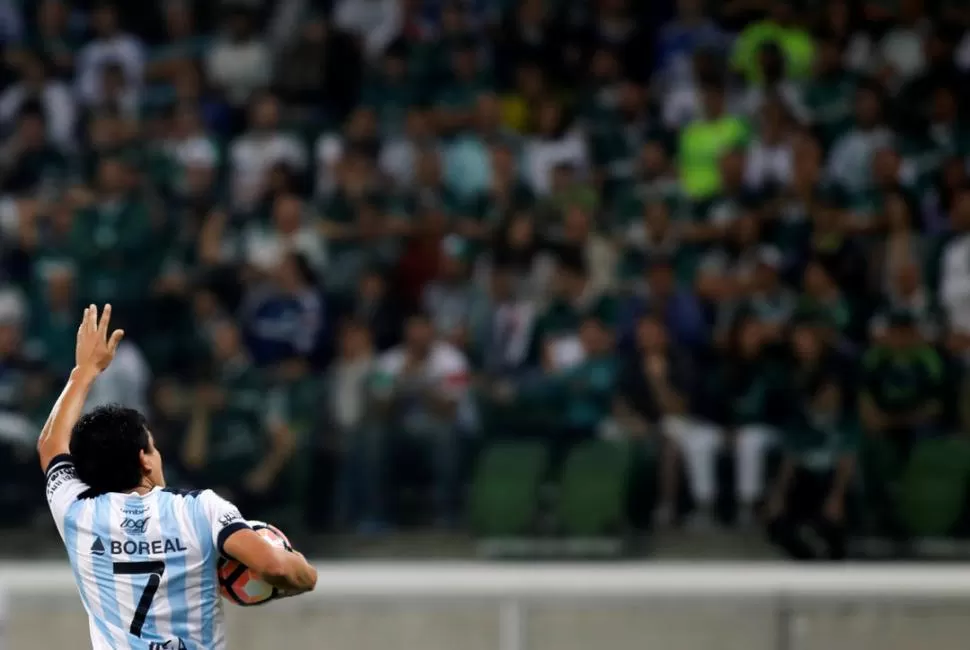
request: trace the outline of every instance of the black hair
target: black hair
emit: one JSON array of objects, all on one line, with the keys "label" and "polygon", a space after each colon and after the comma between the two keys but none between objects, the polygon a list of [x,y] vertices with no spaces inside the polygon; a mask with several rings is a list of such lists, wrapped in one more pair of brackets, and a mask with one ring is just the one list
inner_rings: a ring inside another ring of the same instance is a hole
[{"label": "black hair", "polygon": [[92,496],[112,492],[128,492],[138,487],[142,480],[143,473],[139,453],[150,451],[150,440],[146,418],[136,410],[116,405],[108,405],[99,407],[81,417],[74,426],[71,434],[70,451],[79,478],[88,485]]},{"label": "black hair", "polygon": [[562,246],[558,252],[557,261],[559,268],[565,271],[578,275],[587,275],[588,271],[586,262],[584,258],[582,250],[573,246]]},{"label": "black hair", "polygon": [[429,311],[420,307],[418,307],[411,310],[407,313],[406,322],[410,323],[417,322],[425,324],[433,324],[433,319]]}]

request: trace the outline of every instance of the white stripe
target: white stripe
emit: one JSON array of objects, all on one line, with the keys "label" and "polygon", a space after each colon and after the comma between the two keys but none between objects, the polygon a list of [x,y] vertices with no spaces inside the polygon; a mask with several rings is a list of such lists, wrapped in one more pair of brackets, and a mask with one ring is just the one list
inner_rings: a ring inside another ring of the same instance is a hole
[{"label": "white stripe", "polygon": [[178,527],[180,537],[184,540],[188,550],[185,556],[185,569],[186,601],[189,609],[188,616],[188,623],[191,639],[199,643],[202,636],[202,605],[204,597],[202,593],[202,572],[204,568],[204,552],[195,530],[191,499],[173,494],[168,496],[174,500],[174,506],[173,510]]},{"label": "white stripe", "polygon": [[[115,594],[117,602],[117,608],[120,613],[121,625],[127,630],[135,614],[137,599],[141,593],[135,593],[132,576],[119,575],[114,578]],[[124,542],[126,537],[121,528],[121,524],[125,516],[122,510],[128,495],[113,493],[109,496],[110,504],[109,512],[111,539],[115,541]],[[113,561],[120,562],[131,561],[130,555],[126,554],[122,545],[122,553],[112,556]]]},{"label": "white stripe", "polygon": [[[100,639],[106,649],[127,647],[127,638],[123,631],[109,624],[105,624],[113,638],[102,640],[94,620],[105,620],[105,607],[111,607],[113,603],[101,603],[100,592],[94,568],[93,557],[90,551],[95,539],[94,524],[96,499],[85,499],[78,503],[77,526],[78,530],[75,553],[78,571],[82,582],[80,586],[91,609],[89,613],[92,641],[95,647],[101,650],[93,640]],[[110,554],[110,538],[101,540],[105,547],[105,553]]]},{"label": "white stripe", "polygon": [[103,639],[96,625],[95,626],[92,620],[89,624],[91,634],[92,650],[114,650],[114,648],[119,647]]},{"label": "white stripe", "polygon": [[[169,575],[167,571],[163,575],[159,587],[148,615],[153,621],[158,634],[162,640],[167,640],[173,637],[171,617],[171,602],[169,598]],[[162,525],[161,511],[159,505],[159,491],[155,490],[142,498],[146,509],[146,514],[149,518],[146,533],[146,540],[164,540]],[[158,554],[151,554],[150,559],[165,561],[165,552]]]}]

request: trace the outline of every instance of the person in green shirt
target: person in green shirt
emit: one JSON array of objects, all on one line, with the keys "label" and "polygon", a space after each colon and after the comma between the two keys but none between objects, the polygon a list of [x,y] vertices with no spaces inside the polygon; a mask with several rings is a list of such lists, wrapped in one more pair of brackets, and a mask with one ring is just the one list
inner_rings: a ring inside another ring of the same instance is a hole
[{"label": "person in green shirt", "polygon": [[795,309],[795,315],[803,320],[811,320],[828,325],[830,341],[834,341],[850,332],[854,323],[852,310],[841,289],[823,264],[817,260],[812,260],[806,265],[803,276],[803,293]]},{"label": "person in green shirt", "polygon": [[858,430],[850,409],[851,397],[841,364],[813,327],[800,326],[791,333],[789,368],[777,385],[774,396],[784,413],[780,416],[782,460],[767,498],[765,511],[769,538],[794,559],[844,559],[846,551],[846,503],[855,471]]},{"label": "person in green shirt", "polygon": [[578,339],[581,351],[579,360],[562,370],[550,369],[540,377],[530,381],[524,381],[519,384],[520,397],[537,406],[545,407],[555,414],[553,427],[556,431],[550,441],[555,466],[562,461],[574,444],[596,437],[612,413],[614,396],[619,377],[620,367],[614,348],[614,334],[598,316],[589,313],[580,320]]},{"label": "person in green shirt", "polygon": [[362,95],[362,103],[374,111],[379,122],[381,133],[387,137],[403,132],[407,115],[411,107],[419,103],[420,98],[417,86],[409,74],[407,47],[402,43],[394,43],[386,50],[378,73],[365,83]]},{"label": "person in green shirt", "polygon": [[561,390],[561,396],[566,398],[563,412],[564,424],[568,437],[588,438],[594,435],[600,425],[612,412],[613,395],[618,375],[619,367],[613,348],[613,336],[606,323],[593,313],[583,318],[579,331],[579,338],[584,354],[583,360],[557,377]]},{"label": "person in green shirt", "polygon": [[943,361],[936,349],[922,340],[913,314],[907,311],[895,311],[888,316],[886,331],[881,343],[872,346],[862,360],[862,393],[859,405],[859,416],[867,435],[886,440],[896,448],[900,459],[907,458],[914,442],[939,433],[945,372]]},{"label": "person in green shirt", "polygon": [[725,84],[719,80],[707,80],[702,87],[703,117],[690,123],[681,133],[678,152],[680,179],[686,195],[693,201],[703,201],[716,195],[721,188],[720,159],[730,150],[744,145],[749,137],[749,127],[742,118],[726,113]]},{"label": "person in green shirt", "polygon": [[469,39],[464,39],[457,42],[451,54],[451,78],[439,88],[433,99],[437,124],[440,132],[445,135],[454,135],[472,126],[476,101],[479,94],[488,87],[487,76],[480,63],[477,43]]},{"label": "person in green shirt", "polygon": [[591,285],[585,261],[580,250],[570,249],[561,252],[557,262],[556,276],[554,282],[555,295],[537,322],[537,339],[543,347],[543,355],[547,363],[555,364],[553,359],[556,355],[555,349],[557,342],[578,332],[584,316],[595,315],[608,324],[615,324],[617,317],[617,304],[614,296],[597,292]]},{"label": "person in green shirt", "polygon": [[777,436],[776,401],[772,398],[780,373],[765,326],[751,314],[744,314],[736,322],[729,337],[729,343],[712,375],[716,383],[707,386],[707,394],[716,395],[720,403],[715,419],[725,430],[725,443],[717,460],[719,467],[733,469],[736,480],[733,494],[725,492],[726,484],[718,485],[718,506],[725,506],[719,514],[730,521],[739,515],[743,521],[752,517],[755,505],[762,495],[766,452]]},{"label": "person in green shirt", "polygon": [[215,373],[211,381],[199,388],[192,411],[189,429],[181,451],[185,468],[232,495],[233,502],[245,502],[247,512],[268,514],[268,509],[279,500],[284,470],[288,465],[295,449],[295,438],[270,396],[267,383],[246,354],[238,328],[227,320],[214,325],[211,342]]},{"label": "person in green shirt", "polygon": [[808,113],[809,118],[824,146],[830,146],[840,134],[851,125],[855,92],[858,80],[854,74],[845,69],[842,59],[842,49],[840,43],[832,37],[819,43],[813,77],[806,82],[803,94],[803,103]]},{"label": "person in green shirt", "polygon": [[[36,6],[36,23],[29,26],[30,30],[27,39],[27,44],[31,50],[40,53],[51,62],[54,76],[66,80],[74,79],[75,69],[75,58],[84,43],[82,31],[72,19],[71,6],[64,0],[41,0]],[[29,8],[30,4],[25,4],[24,8]]]},{"label": "person in green shirt", "polygon": [[43,364],[47,372],[54,378],[61,380],[69,375],[74,363],[77,304],[75,297],[75,270],[70,264],[48,264],[43,273],[43,286],[31,296],[30,339],[27,344],[28,354]]},{"label": "person in green shirt", "polygon": [[98,191],[93,202],[79,210],[74,218],[70,247],[72,256],[78,264],[79,280],[79,294],[83,300],[98,304],[110,302],[130,312],[125,318],[136,316],[140,311],[137,307],[150,293],[151,283],[157,272],[157,265],[160,261],[155,244],[155,233],[146,204],[132,192],[129,184],[131,169],[119,158],[109,158],[100,162],[98,176]]}]

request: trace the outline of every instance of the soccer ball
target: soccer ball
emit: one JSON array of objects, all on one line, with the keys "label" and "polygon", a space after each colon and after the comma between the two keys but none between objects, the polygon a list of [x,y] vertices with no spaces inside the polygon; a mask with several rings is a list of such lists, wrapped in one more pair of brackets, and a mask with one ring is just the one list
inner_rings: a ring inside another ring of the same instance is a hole
[{"label": "soccer ball", "polygon": [[[224,599],[241,606],[252,606],[265,603],[279,596],[279,590],[256,576],[248,567],[233,559],[220,557],[217,566],[217,571],[220,588],[220,593]],[[268,523],[257,521],[249,521],[250,526],[261,536],[275,546],[289,551],[293,550],[287,537],[276,527]]]}]

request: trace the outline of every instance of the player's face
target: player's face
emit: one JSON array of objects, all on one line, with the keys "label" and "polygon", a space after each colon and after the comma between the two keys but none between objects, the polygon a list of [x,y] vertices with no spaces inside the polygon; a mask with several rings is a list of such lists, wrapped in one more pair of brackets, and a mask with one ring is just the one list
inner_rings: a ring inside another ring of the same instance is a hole
[{"label": "player's face", "polygon": [[153,486],[166,487],[163,470],[163,466],[161,454],[156,445],[153,436],[149,433],[149,447],[148,451],[141,451],[141,457],[143,470]]}]

